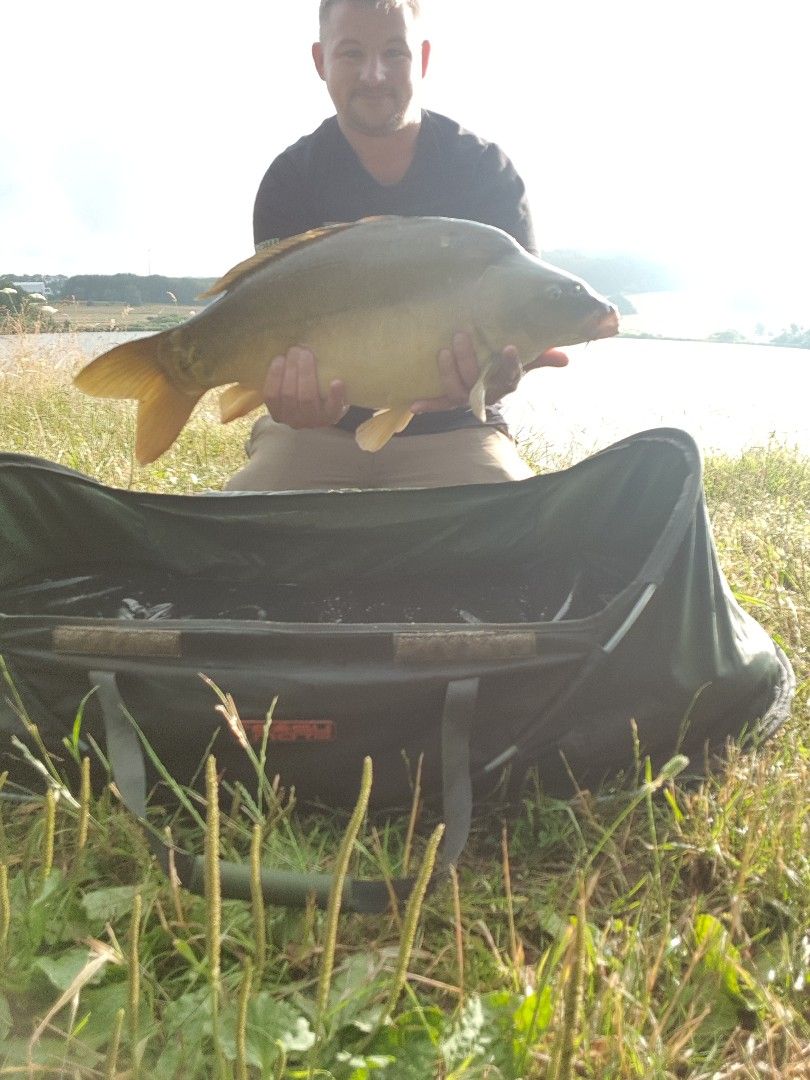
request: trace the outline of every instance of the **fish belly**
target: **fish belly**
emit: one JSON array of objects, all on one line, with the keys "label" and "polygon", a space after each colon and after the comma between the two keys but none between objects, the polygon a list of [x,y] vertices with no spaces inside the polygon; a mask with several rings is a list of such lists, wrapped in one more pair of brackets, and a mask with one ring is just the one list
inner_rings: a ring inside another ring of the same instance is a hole
[{"label": "fish belly", "polygon": [[339,320],[328,320],[312,327],[308,342],[317,357],[320,386],[322,393],[335,378],[345,382],[347,399],[353,404],[369,408],[383,408],[408,404],[418,399],[437,396],[443,393],[437,359],[439,350],[451,344],[453,330],[458,324],[451,308],[421,309],[407,302],[382,309],[360,309]]}]

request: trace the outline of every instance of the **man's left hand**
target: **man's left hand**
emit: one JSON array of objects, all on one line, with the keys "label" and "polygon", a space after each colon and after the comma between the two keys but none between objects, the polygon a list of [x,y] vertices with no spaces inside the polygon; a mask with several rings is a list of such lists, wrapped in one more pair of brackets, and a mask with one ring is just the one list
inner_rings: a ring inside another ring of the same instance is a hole
[{"label": "man's left hand", "polygon": [[[447,411],[469,405],[470,392],[480,376],[478,361],[470,334],[466,332],[458,332],[453,336],[452,348],[443,348],[438,355],[438,366],[445,394],[439,397],[415,401],[410,408],[414,414],[438,411]],[[486,397],[487,403],[494,403],[515,390],[523,373],[516,348],[508,344],[501,353],[501,360],[491,378]],[[526,369],[547,366],[562,367],[568,363],[568,358],[561,350],[550,349],[526,365]]]}]

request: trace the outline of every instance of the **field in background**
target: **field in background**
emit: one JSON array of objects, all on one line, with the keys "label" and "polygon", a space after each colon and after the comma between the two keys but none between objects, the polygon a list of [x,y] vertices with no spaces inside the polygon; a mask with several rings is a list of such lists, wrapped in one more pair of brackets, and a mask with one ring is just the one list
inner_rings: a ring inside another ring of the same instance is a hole
[{"label": "field in background", "polygon": [[203,305],[163,304],[145,304],[131,307],[125,304],[109,302],[76,303],[68,301],[52,303],[58,309],[53,318],[55,328],[80,331],[107,331],[112,329],[120,331],[140,331],[159,330],[176,325],[200,310]]}]

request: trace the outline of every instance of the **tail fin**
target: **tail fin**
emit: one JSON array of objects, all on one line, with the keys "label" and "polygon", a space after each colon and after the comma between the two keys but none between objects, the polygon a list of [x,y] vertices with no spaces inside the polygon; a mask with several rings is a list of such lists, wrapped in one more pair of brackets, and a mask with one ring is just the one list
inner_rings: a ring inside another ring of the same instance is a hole
[{"label": "tail fin", "polygon": [[180,433],[195,406],[205,391],[191,394],[178,390],[164,373],[157,363],[160,334],[122,344],[92,361],[75,376],[74,383],[80,390],[93,396],[113,398],[133,398],[139,401],[135,452],[137,461],[142,465],[153,461],[168,449]]}]

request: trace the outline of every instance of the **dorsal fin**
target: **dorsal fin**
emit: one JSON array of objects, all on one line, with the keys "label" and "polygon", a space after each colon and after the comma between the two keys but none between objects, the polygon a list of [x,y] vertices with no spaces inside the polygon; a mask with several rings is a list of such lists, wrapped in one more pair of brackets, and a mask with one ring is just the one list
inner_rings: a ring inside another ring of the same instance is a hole
[{"label": "dorsal fin", "polygon": [[199,295],[196,299],[206,299],[223,293],[234,284],[264,265],[293,251],[323,239],[327,236],[352,228],[367,222],[381,219],[378,217],[371,217],[352,222],[331,224],[289,237],[261,248],[252,256],[236,265],[206,291]]}]

